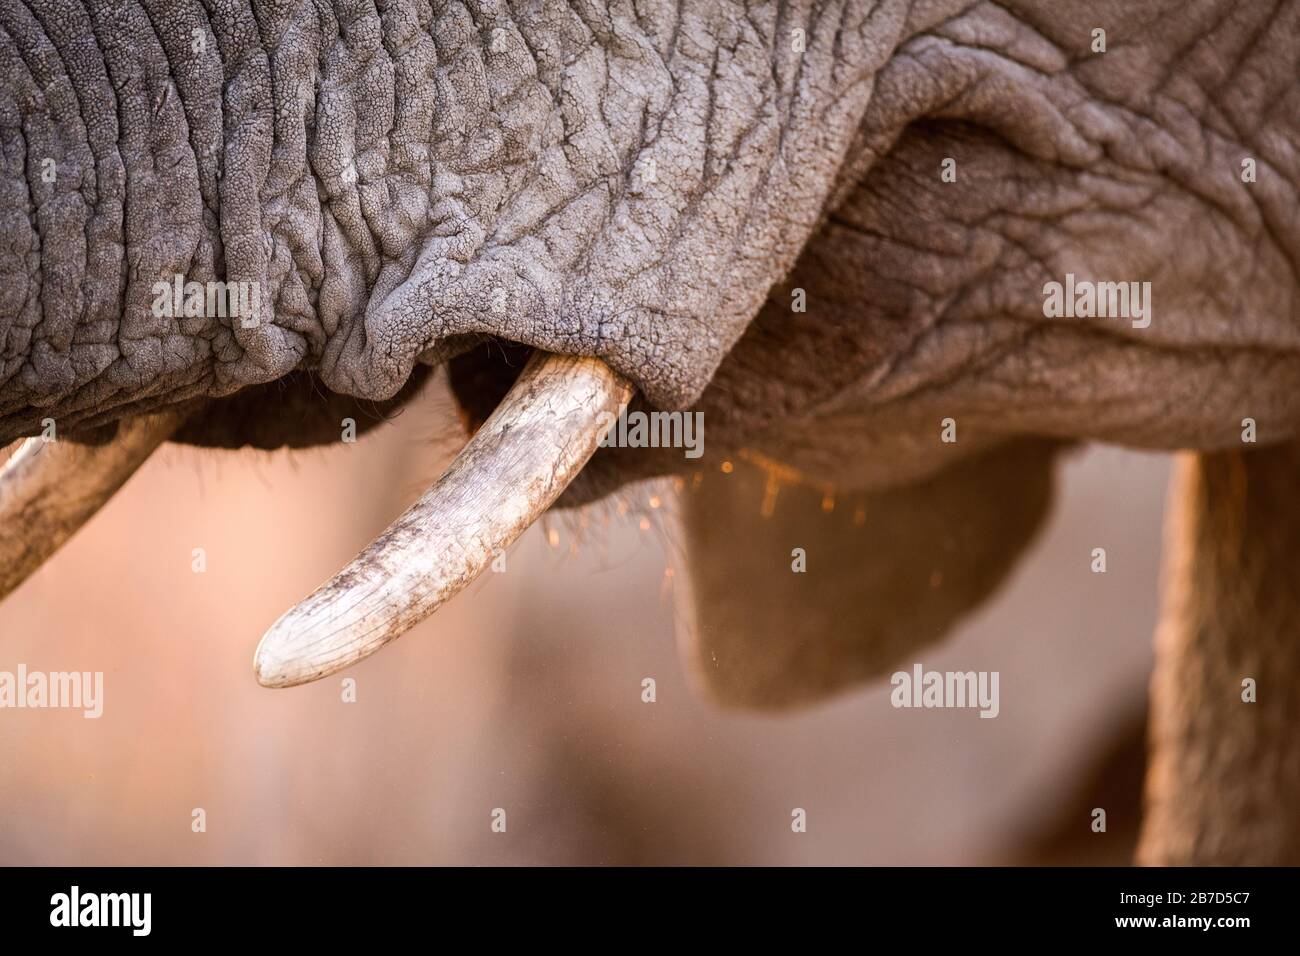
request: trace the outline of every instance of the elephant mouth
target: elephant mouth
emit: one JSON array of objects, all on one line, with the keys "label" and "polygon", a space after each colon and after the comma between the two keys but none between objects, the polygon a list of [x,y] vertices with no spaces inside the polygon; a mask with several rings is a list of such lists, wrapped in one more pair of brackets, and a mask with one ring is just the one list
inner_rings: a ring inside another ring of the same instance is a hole
[{"label": "elephant mouth", "polygon": [[513,387],[534,351],[531,347],[500,338],[488,337],[466,348],[457,348],[446,364],[449,386],[467,432],[472,435],[483,425]]},{"label": "elephant mouth", "polygon": [[[371,401],[335,392],[309,370],[296,371],[275,381],[245,388],[230,396],[209,401],[189,416],[183,426],[171,437],[173,441],[205,448],[274,450],[316,447],[337,443],[348,426],[350,436],[360,436],[392,420],[410,403],[420,400],[437,371],[434,365],[417,364],[405,385],[390,400]],[[473,335],[448,339],[444,348],[448,385],[466,434],[471,435],[483,425],[514,385],[535,349],[518,343],[495,337]],[[115,426],[70,436],[84,444],[99,444],[112,435]]]},{"label": "elephant mouth", "polygon": [[[169,440],[204,448],[277,450],[321,447],[338,443],[346,429],[358,438],[398,417],[406,406],[426,399],[433,379],[445,369],[448,389],[466,437],[478,431],[508,394],[536,349],[501,337],[476,335],[450,338],[442,344],[447,357],[440,368],[418,362],[409,380],[394,397],[378,403],[334,392],[310,371],[298,371],[273,382],[250,386],[229,397],[210,400],[189,415]],[[645,449],[600,448],[559,498],[558,507],[577,507],[603,498],[631,482],[659,477],[674,471],[682,461],[672,453]],[[114,423],[70,435],[81,444],[98,445],[114,438],[119,424]],[[643,409],[645,400],[638,395],[630,401],[631,408]]]},{"label": "elephant mouth", "polygon": [[[446,364],[449,388],[457,407],[462,425],[469,436],[476,433],[505,399],[536,350],[529,346],[493,337],[483,339],[456,353]],[[681,460],[672,458],[676,450],[635,449],[632,453],[617,447],[600,447],[557,499],[556,508],[576,508],[601,499],[638,480],[660,477],[673,471]],[[628,401],[629,409],[645,408],[645,400],[638,393]]]},{"label": "elephant mouth", "polygon": [[390,400],[370,401],[332,391],[311,371],[296,371],[274,381],[245,388],[230,396],[206,401],[188,417],[184,425],[172,437],[173,441],[205,448],[269,450],[323,446],[339,442],[346,431],[357,437],[395,418],[406,404],[420,396],[434,371],[429,366],[417,365],[405,385]]}]

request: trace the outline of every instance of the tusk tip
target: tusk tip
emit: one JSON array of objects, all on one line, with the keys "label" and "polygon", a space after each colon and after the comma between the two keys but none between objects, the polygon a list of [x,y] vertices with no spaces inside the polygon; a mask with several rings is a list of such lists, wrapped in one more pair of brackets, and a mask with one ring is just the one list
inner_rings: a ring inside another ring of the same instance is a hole
[{"label": "tusk tip", "polygon": [[253,656],[253,668],[258,684],[268,688],[283,688],[305,683],[320,675],[319,669],[314,667],[300,654],[293,653],[289,639],[281,626],[283,618],[263,635]]},{"label": "tusk tip", "polygon": [[256,679],[259,685],[268,688],[279,688],[293,686],[293,682],[284,667],[283,662],[275,661],[268,655],[263,654],[260,645],[253,658],[253,667]]},{"label": "tusk tip", "polygon": [[[263,635],[253,655],[254,674],[260,686],[271,688],[286,688],[312,682],[342,670],[371,652],[351,637],[351,629],[341,624],[342,618],[331,615],[333,594],[323,589],[304,603],[285,612]],[[333,620],[333,632],[323,639],[318,623],[323,617]]]}]

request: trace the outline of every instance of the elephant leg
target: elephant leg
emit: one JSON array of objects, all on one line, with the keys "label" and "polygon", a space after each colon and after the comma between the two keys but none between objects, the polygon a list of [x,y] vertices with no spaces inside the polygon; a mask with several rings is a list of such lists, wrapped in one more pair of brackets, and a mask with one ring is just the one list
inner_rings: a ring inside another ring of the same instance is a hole
[{"label": "elephant leg", "polygon": [[1300,584],[1296,577],[1300,553],[1300,510],[1296,493],[1300,464],[1300,443],[1247,452],[1237,451],[1183,457],[1176,470],[1167,533],[1164,609],[1158,631],[1152,694],[1151,764],[1146,784],[1147,815],[1137,853],[1140,864],[1300,864]]}]

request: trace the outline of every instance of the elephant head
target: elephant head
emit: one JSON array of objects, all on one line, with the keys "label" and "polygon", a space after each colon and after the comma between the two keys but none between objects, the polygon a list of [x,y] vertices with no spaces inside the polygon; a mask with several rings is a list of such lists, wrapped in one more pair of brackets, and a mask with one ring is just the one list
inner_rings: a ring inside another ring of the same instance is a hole
[{"label": "elephant head", "polygon": [[[1300,3],[910,0],[613,2],[144,0],[0,0],[0,443],[35,435],[0,476],[0,585],[12,589],[166,440],[227,448],[301,446],[337,441],[348,418],[363,431],[417,397],[431,370],[444,368],[474,438],[440,481],[355,561],[267,632],[256,660],[262,682],[276,687],[321,677],[379,649],[465,585],[554,501],[579,505],[639,478],[675,474],[695,487],[686,510],[697,607],[693,667],[719,698],[745,704],[788,705],[874,676],[917,644],[938,638],[1002,580],[1048,510],[1053,458],[1074,440],[1233,455],[1248,441],[1288,442],[1300,427]],[[600,447],[611,418],[632,411],[702,414],[708,455],[697,461],[676,448]],[[823,557],[818,574],[790,575],[792,544]]]}]

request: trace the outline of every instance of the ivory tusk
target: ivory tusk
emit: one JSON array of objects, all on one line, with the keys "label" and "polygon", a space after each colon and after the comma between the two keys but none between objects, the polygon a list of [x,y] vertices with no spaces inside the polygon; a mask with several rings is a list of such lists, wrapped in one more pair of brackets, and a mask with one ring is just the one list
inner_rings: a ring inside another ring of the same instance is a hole
[{"label": "ivory tusk", "polygon": [[253,657],[258,682],[267,687],[288,687],[322,678],[367,657],[418,623],[470,583],[553,503],[581,470],[632,393],[632,385],[598,359],[535,353],[506,397],[435,484],[421,498],[346,567],[282,617],[265,633]]},{"label": "ivory tusk", "polygon": [[160,445],[172,435],[185,418],[173,410],[122,420],[114,439],[100,446],[83,445],[66,439],[50,441],[37,437],[26,439],[0,469],[0,599],[16,588],[101,508]]}]

